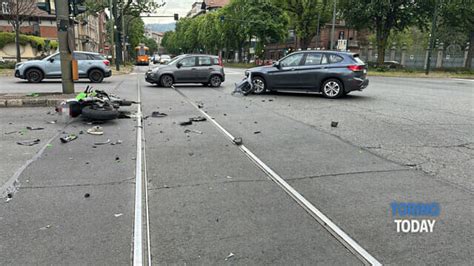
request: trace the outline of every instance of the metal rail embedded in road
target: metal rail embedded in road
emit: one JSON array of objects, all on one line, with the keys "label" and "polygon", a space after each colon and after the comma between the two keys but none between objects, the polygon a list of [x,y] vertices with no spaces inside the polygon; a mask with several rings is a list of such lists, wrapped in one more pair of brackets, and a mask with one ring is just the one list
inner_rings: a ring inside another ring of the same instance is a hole
[{"label": "metal rail embedded in road", "polygon": [[[377,259],[370,254],[353,239],[324,214],[298,192],[273,170],[268,166],[244,145],[240,144],[238,146],[241,151],[248,156],[250,160],[254,162],[268,177],[278,185],[301,206],[340,242],[365,264],[374,265],[382,265]],[[232,141],[234,141],[235,137],[209,115],[201,109],[184,94],[184,93],[172,86],[172,88],[186,100],[190,104],[204,116],[225,135]]]}]

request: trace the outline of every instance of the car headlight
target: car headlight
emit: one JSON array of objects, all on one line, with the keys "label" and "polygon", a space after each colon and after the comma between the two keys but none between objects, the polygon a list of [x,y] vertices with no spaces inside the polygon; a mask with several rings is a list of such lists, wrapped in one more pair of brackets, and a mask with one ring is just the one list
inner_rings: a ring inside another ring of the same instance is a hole
[{"label": "car headlight", "polygon": [[15,65],[15,69],[20,69],[23,65],[23,63],[18,63]]}]

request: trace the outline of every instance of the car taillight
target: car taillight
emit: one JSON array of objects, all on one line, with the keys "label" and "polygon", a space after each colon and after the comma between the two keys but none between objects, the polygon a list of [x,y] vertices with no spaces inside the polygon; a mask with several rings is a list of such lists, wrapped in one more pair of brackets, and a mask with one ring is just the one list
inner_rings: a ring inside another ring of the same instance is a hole
[{"label": "car taillight", "polygon": [[346,67],[352,71],[363,71],[364,67],[364,65],[348,65],[350,66]]},{"label": "car taillight", "polygon": [[103,63],[107,66],[111,65],[109,64],[111,63],[107,60],[104,60]]}]

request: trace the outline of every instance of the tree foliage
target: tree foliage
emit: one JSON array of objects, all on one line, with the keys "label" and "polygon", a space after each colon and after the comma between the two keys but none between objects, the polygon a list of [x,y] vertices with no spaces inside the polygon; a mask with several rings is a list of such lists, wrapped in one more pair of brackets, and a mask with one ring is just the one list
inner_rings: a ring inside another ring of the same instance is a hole
[{"label": "tree foliage", "polygon": [[319,20],[319,26],[323,25],[329,21],[331,17],[331,8],[327,5],[334,2],[326,0],[275,0],[274,2],[278,7],[283,9],[290,16],[292,27],[296,30],[296,35],[299,40],[299,48],[307,49],[313,37],[317,34],[318,26],[318,18]]},{"label": "tree foliage", "polygon": [[216,53],[224,48],[228,51],[232,50],[240,52],[243,48],[249,49],[250,45],[250,41],[254,36],[258,40],[260,48],[271,41],[280,41],[286,38],[288,26],[288,18],[281,9],[276,6],[272,1],[233,0],[227,5],[219,10],[192,18],[184,18],[177,22],[175,32],[167,32],[163,38],[162,45],[166,48],[168,52],[176,54],[193,52],[198,53]]},{"label": "tree foliage", "polygon": [[363,29],[367,28],[375,32],[376,36],[376,43],[378,56],[377,60],[379,64],[383,63],[385,56],[385,50],[388,44],[388,40],[391,32],[396,31],[402,31],[413,25],[415,25],[422,29],[426,29],[432,11],[434,0],[398,0],[394,1],[380,0],[340,0],[340,10],[343,18],[347,21],[349,25],[358,29]]}]

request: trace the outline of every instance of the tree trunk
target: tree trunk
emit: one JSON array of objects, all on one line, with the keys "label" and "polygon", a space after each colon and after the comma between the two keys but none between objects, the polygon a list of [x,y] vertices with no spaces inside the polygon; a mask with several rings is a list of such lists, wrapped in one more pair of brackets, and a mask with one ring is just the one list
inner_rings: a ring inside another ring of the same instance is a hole
[{"label": "tree trunk", "polygon": [[377,65],[381,65],[384,63],[385,53],[386,43],[388,38],[389,37],[384,34],[379,34],[377,33],[376,41],[377,49]]},{"label": "tree trunk", "polygon": [[303,50],[307,50],[308,47],[311,40],[311,38],[310,40],[307,36],[306,38],[301,38],[300,47]]},{"label": "tree trunk", "polygon": [[470,34],[470,38],[469,47],[467,58],[465,68],[470,69],[472,65],[472,59],[474,55],[474,31],[471,30]]},{"label": "tree trunk", "polygon": [[15,25],[15,36],[16,54],[16,59],[17,63],[21,62],[20,42],[19,41],[20,36],[19,30],[20,32],[20,27],[19,23],[18,18],[16,18]]}]

